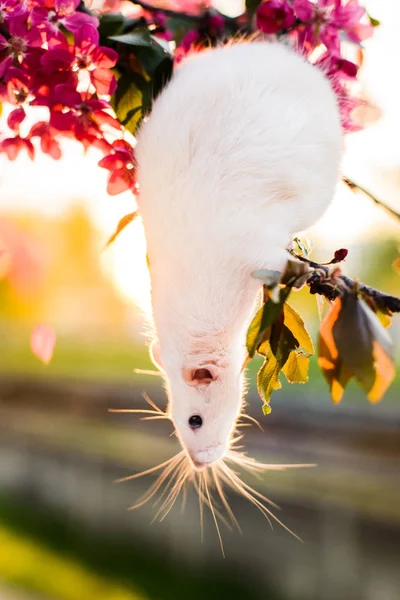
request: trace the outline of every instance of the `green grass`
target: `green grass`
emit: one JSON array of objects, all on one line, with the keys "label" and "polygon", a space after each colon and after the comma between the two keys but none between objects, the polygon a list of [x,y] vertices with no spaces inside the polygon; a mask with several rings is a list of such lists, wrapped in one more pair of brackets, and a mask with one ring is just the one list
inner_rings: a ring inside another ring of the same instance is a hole
[{"label": "green grass", "polygon": [[0,358],[0,373],[15,374],[25,374],[36,377],[57,378],[61,377],[66,378],[93,380],[116,380],[126,381],[132,379],[133,368],[146,369],[154,369],[149,357],[145,342],[140,346],[122,341],[118,343],[103,341],[89,341],[79,342],[60,338],[57,342],[53,358],[49,365],[44,365],[31,352],[28,339],[7,339],[6,343],[2,342]]},{"label": "green grass", "polygon": [[133,591],[112,578],[104,577],[90,570],[87,566],[72,558],[50,550],[44,545],[0,524],[0,546],[3,550],[0,554],[0,577],[2,581],[17,587],[44,595],[55,600],[80,600],[94,598],[98,600],[145,600],[146,596]]},{"label": "green grass", "polygon": [[239,598],[243,600],[276,600],[276,596],[272,596],[265,590],[256,589],[249,581],[244,580],[240,573],[228,572],[226,564],[222,558],[217,570],[203,563],[201,568],[193,567],[186,561],[184,567],[163,548],[156,549],[137,537],[120,535],[105,536],[91,532],[70,514],[68,516],[49,508],[42,508],[14,498],[2,496],[0,500],[0,579],[30,591],[38,591],[54,600],[137,600],[141,599],[168,600],[219,600],[223,598]]}]

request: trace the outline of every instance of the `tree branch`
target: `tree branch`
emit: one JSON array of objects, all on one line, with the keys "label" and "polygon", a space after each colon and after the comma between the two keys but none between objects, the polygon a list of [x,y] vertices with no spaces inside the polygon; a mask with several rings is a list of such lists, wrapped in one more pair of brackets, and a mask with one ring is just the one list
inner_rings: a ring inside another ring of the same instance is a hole
[{"label": "tree branch", "polygon": [[370,301],[370,304],[384,312],[395,313],[400,313],[400,298],[389,295],[367,285],[352,279],[344,275],[335,273],[335,269],[330,269],[326,266],[320,264],[298,255],[290,249],[289,253],[298,260],[307,264],[313,269],[307,281],[311,294],[318,294],[322,295],[331,301],[340,296],[346,290],[356,289]]},{"label": "tree branch", "polygon": [[400,220],[400,213],[393,209],[377,198],[371,193],[367,190],[346,176],[343,176],[343,181],[353,192],[358,190],[368,197],[376,204],[385,209],[392,216]]}]

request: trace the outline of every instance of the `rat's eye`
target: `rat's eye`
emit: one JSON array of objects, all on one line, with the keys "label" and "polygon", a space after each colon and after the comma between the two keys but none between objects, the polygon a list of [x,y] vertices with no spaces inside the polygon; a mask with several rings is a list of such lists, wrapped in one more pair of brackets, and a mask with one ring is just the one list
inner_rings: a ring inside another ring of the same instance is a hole
[{"label": "rat's eye", "polygon": [[198,415],[192,415],[189,419],[189,425],[192,429],[196,429],[201,427],[203,422],[201,417]]}]

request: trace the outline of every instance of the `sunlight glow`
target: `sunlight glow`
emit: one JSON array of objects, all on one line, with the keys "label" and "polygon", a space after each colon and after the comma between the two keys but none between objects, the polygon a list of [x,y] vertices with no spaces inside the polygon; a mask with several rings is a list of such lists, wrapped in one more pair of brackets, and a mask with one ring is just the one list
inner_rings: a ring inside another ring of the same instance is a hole
[{"label": "sunlight glow", "polygon": [[[83,203],[99,233],[99,252],[102,267],[120,296],[129,302],[133,302],[145,313],[150,312],[150,284],[146,261],[146,248],[142,223],[139,219],[129,225],[105,253],[100,252],[121,217],[135,209],[135,200],[129,191],[112,198],[106,194],[107,172],[96,165],[101,155],[94,149],[85,154],[77,143],[65,139],[62,144],[63,158],[59,161],[54,161],[38,152],[34,163],[23,154],[14,162],[9,162],[4,155],[0,155],[0,211],[5,212],[33,213],[49,216],[62,215],[72,204]],[[397,75],[397,29],[400,16],[400,5],[397,0],[378,1],[368,0],[367,7],[382,23],[374,38],[366,43],[365,61],[361,74],[361,83],[371,99],[382,109],[382,118],[363,131],[347,137],[343,172],[396,208],[399,208],[398,181],[393,175],[400,165],[400,153],[398,139],[400,128],[400,87]],[[361,195],[355,195],[343,185],[339,185],[335,199],[325,216],[308,234],[316,248],[319,242],[325,250],[348,247],[360,239],[394,227],[385,213]],[[216,4],[223,11],[230,4],[231,14],[244,8],[241,0],[230,3],[219,0]],[[4,107],[0,128],[4,129],[8,110]]]}]

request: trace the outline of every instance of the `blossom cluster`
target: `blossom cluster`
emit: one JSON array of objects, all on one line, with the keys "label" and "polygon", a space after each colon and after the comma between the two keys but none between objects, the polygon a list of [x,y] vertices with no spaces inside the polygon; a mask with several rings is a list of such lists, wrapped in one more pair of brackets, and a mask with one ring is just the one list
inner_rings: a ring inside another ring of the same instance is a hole
[{"label": "blossom cluster", "polygon": [[[101,15],[115,9],[115,3],[105,2],[102,10],[95,14],[87,9],[80,0],[0,0],[0,101],[13,106],[7,121],[11,134],[0,136],[0,150],[12,160],[25,150],[32,159],[39,144],[42,151],[57,160],[61,156],[60,137],[77,139],[85,148],[96,147],[105,155],[99,164],[110,172],[108,190],[109,194],[117,194],[125,190],[136,190],[134,153],[132,146],[124,139],[124,128],[118,119],[126,121],[111,109],[110,99],[117,89],[116,68],[121,57],[118,46],[112,36],[105,38],[107,46],[100,44],[99,26]],[[358,44],[371,35],[373,28],[370,18],[357,0],[265,0],[260,3],[254,16],[245,14],[235,21],[212,9],[210,0],[170,0],[161,4],[161,8],[152,10],[135,7],[141,28],[146,27],[153,40],[170,44],[176,63],[194,48],[223,40],[236,31],[250,33],[256,28],[268,36],[287,37],[298,50],[323,69],[331,79],[340,100],[345,130],[352,129],[351,111],[358,103],[348,84],[356,79],[358,66],[342,56],[343,39]],[[26,117],[28,108],[47,107],[46,117],[28,128]],[[171,19],[171,10],[186,11],[186,29],[174,25],[178,19]],[[136,63],[131,54],[129,65]]]},{"label": "blossom cluster", "polygon": [[[356,79],[358,71],[357,65],[343,57],[342,51],[343,47],[342,40],[358,45],[373,34],[373,25],[370,18],[363,7],[359,5],[359,0],[268,0],[261,3],[257,11],[257,26],[263,33],[278,35],[283,33],[293,41],[295,47],[317,65],[322,68],[331,81],[339,99],[344,129],[348,132],[357,128],[351,117],[351,111],[361,103],[357,98],[352,96],[348,83]],[[313,59],[312,55],[317,48],[317,58]]]},{"label": "blossom cluster", "polygon": [[[61,157],[60,136],[73,138],[83,144],[84,148],[97,147],[105,154],[115,154],[115,149],[109,136],[121,137],[121,125],[110,109],[110,97],[116,89],[116,78],[111,70],[116,64],[119,55],[113,48],[99,46],[98,17],[77,11],[79,0],[0,0],[0,101],[14,107],[8,116],[7,123],[13,134],[0,140],[0,149],[13,161],[23,149],[33,160],[35,153],[34,139],[40,140],[41,151],[56,159]],[[32,106],[47,107],[47,119],[36,122],[24,136],[20,131],[26,117],[26,108]],[[119,192],[132,188],[131,179],[126,177],[125,171],[133,169],[132,148],[131,155],[125,158],[124,169],[120,166],[118,172],[120,179],[118,187],[114,173],[113,189]]]}]

